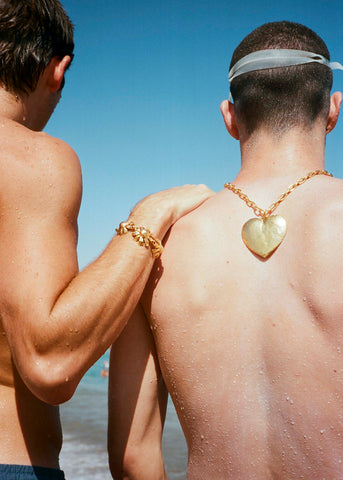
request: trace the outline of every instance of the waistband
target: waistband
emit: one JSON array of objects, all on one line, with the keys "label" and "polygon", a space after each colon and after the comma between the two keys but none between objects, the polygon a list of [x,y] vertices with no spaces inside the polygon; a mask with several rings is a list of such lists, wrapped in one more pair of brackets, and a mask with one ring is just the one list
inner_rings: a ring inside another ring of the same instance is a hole
[{"label": "waistband", "polygon": [[32,466],[22,465],[14,465],[0,464],[0,479],[3,480],[65,480],[64,472],[61,470],[50,468]]}]

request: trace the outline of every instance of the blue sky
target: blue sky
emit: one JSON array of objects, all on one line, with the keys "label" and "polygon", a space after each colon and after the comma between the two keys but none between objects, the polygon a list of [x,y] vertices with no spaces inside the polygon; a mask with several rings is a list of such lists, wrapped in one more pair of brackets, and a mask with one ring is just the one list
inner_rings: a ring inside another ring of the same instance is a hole
[{"label": "blue sky", "polygon": [[[84,192],[79,221],[79,258],[81,268],[96,258],[109,241],[119,222],[126,219],[130,210],[139,199],[150,193],[184,183],[205,183],[218,192],[225,182],[233,179],[240,167],[239,146],[226,132],[219,109],[220,102],[228,96],[228,67],[233,50],[246,34],[266,21],[289,20],[305,24],[317,32],[327,43],[333,60],[343,62],[343,1],[295,1],[279,2],[247,0],[243,2],[215,0],[151,0],[61,0],[75,26],[75,60],[67,75],[63,98],[47,127],[47,132],[68,142],[79,155],[83,170]],[[342,132],[343,124],[341,119],[335,131],[329,135],[327,143],[327,169],[343,178]],[[343,72],[335,71],[334,90],[343,90]]]}]

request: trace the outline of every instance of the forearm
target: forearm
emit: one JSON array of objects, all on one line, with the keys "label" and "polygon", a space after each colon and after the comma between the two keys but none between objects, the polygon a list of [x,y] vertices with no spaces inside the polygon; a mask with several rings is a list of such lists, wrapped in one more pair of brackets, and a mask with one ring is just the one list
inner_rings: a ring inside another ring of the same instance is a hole
[{"label": "forearm", "polygon": [[163,480],[167,479],[164,467],[161,446],[164,421],[166,413],[168,394],[162,376],[152,333],[148,322],[140,305],[138,305],[122,333],[111,349],[109,379],[109,408],[108,441],[109,463],[113,478],[118,479],[143,480]]},{"label": "forearm", "polygon": [[[1,312],[13,358],[22,377],[33,393],[48,403],[59,403],[71,396],[84,373],[118,337],[139,299],[143,291],[154,261],[150,250],[134,241],[131,233],[114,237],[100,257],[80,273],[76,275],[76,265],[68,259],[73,251],[67,242],[59,243],[60,252],[70,249],[70,253],[64,253],[59,258],[55,254],[57,247],[53,241],[53,233],[46,227],[39,243],[31,248],[29,242],[26,249],[31,255],[23,257],[21,270],[24,276],[20,279],[22,287],[13,295],[14,290],[9,287],[1,307]],[[181,187],[147,197],[137,205],[128,219],[138,226],[146,226],[158,238],[162,239],[175,220],[208,198],[210,192],[202,186],[199,191]],[[11,285],[15,285],[15,277],[18,273],[18,269],[11,274]],[[32,263],[32,257],[37,262],[34,268],[25,266]],[[51,238],[47,244],[44,240],[44,234]],[[33,238],[28,230],[27,242]],[[49,262],[45,261],[43,251],[47,259],[54,260]],[[69,265],[68,270],[63,267]]]},{"label": "forearm", "polygon": [[134,241],[130,233],[126,235],[114,237],[104,252],[98,259],[77,275],[59,297],[50,313],[50,320],[59,327],[51,336],[49,343],[41,341],[42,349],[46,349],[54,355],[59,344],[62,357],[65,353],[65,345],[69,344],[70,353],[63,360],[64,368],[81,378],[83,374],[116,339],[122,330],[133,311],[142,293],[154,262],[150,250],[140,246]]},{"label": "forearm", "polygon": [[[106,351],[119,335],[133,311],[142,293],[154,262],[150,249],[138,245],[129,234],[114,237],[100,257],[78,274],[61,293],[47,315],[42,311],[35,315],[35,327],[31,332],[31,337],[22,337],[22,344],[18,340],[14,353],[17,361],[23,370],[29,365],[28,358],[37,366],[36,377],[32,371],[27,372],[25,380],[28,386],[37,396],[52,403],[59,403],[64,400],[63,396],[71,396],[83,375],[98,358]],[[41,384],[39,379],[47,374],[52,396],[51,400],[47,385]],[[162,232],[166,227],[161,223],[159,227],[156,222],[157,231]],[[62,394],[62,399],[57,396],[54,400],[56,394]]]}]

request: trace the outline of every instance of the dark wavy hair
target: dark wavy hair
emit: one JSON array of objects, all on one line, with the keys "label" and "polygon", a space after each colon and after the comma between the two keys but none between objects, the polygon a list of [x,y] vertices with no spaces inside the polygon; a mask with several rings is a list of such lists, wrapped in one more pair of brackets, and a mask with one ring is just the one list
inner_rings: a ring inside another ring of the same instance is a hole
[{"label": "dark wavy hair", "polygon": [[63,58],[66,54],[73,58],[74,43],[73,38],[73,26],[61,4],[58,0],[0,0],[0,84],[9,91],[15,94],[29,93],[35,90],[40,76],[53,57]]},{"label": "dark wavy hair", "polygon": [[[326,66],[316,63],[262,70],[247,73],[237,77],[232,81],[231,92],[235,105],[235,110],[237,117],[243,124],[249,135],[262,126],[279,134],[295,126],[302,126],[310,128],[314,121],[320,116],[324,118],[328,115],[332,82],[332,70]],[[243,39],[234,52],[231,60],[230,69],[239,60],[246,55],[255,51],[275,48],[306,50],[323,56],[330,60],[330,55],[325,43],[315,32],[303,25],[287,21],[267,23],[256,29]]]}]

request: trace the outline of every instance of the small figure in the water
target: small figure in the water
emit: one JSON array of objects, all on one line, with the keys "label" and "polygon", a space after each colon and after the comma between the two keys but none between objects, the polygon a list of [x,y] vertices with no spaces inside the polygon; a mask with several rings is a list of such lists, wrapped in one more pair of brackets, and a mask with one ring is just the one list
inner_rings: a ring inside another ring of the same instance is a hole
[{"label": "small figure in the water", "polygon": [[108,377],[109,375],[109,363],[106,359],[103,364],[103,369],[101,371],[101,376],[104,377]]}]

